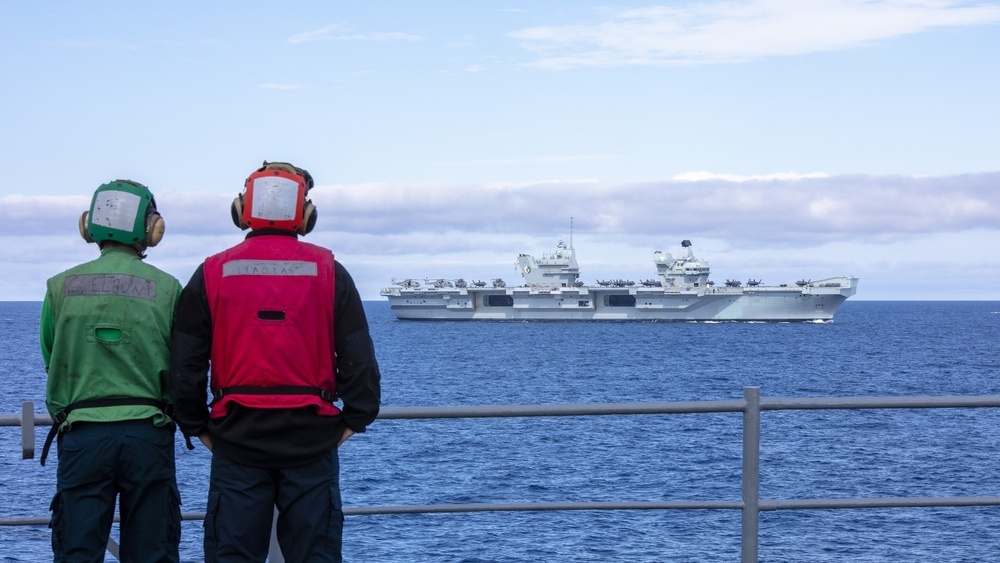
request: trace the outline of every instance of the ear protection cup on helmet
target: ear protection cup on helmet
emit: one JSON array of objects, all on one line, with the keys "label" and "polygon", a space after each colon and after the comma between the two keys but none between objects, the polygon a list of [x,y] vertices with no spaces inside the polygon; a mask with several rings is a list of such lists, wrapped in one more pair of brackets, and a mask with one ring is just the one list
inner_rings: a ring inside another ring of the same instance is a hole
[{"label": "ear protection cup on helmet", "polygon": [[78,226],[81,237],[88,243],[95,243],[88,230],[87,223],[88,221],[89,211],[84,211],[81,215],[78,222]]},{"label": "ear protection cup on helmet", "polygon": [[307,234],[313,230],[317,221],[318,213],[313,203],[309,200],[305,200],[303,206],[302,225],[297,229],[298,234],[303,235]]},{"label": "ear protection cup on helmet", "polygon": [[235,225],[242,230],[245,230],[250,226],[243,222],[243,216],[244,196],[241,192],[233,201],[231,205],[231,210],[232,220]]},{"label": "ear protection cup on helmet", "polygon": [[165,230],[165,224],[161,215],[154,208],[147,216],[145,232],[145,246],[150,247],[154,247],[162,240]]}]

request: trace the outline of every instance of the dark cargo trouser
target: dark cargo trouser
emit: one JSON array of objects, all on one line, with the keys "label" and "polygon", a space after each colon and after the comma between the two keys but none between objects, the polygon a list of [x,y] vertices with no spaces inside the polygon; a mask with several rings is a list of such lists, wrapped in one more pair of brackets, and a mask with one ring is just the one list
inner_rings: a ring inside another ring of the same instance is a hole
[{"label": "dark cargo trouser", "polygon": [[204,540],[206,563],[232,561],[264,561],[267,555],[274,510],[278,508],[277,534],[283,557],[290,562],[340,562],[343,520],[339,480],[339,457],[335,447],[320,460],[306,466],[284,469],[263,469],[238,464],[217,452],[213,453]]},{"label": "dark cargo trouser", "polygon": [[126,563],[177,562],[180,533],[180,502],[175,475],[173,426],[156,427],[148,419],[103,423],[75,423],[70,431],[61,433],[58,440],[57,491],[51,505],[52,544],[55,563],[103,561],[106,550],[114,513],[116,496],[120,495],[120,560]]}]

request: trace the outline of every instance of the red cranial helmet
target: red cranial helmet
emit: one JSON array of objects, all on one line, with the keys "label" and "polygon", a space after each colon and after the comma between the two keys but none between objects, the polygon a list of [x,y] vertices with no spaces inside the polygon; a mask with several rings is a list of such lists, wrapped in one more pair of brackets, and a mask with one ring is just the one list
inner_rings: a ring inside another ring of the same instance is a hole
[{"label": "red cranial helmet", "polygon": [[305,197],[314,184],[309,172],[284,162],[266,162],[246,179],[244,192],[232,202],[232,217],[235,224],[242,229],[253,229],[270,228],[290,231],[303,235],[308,233],[314,228],[317,216],[315,206]]}]

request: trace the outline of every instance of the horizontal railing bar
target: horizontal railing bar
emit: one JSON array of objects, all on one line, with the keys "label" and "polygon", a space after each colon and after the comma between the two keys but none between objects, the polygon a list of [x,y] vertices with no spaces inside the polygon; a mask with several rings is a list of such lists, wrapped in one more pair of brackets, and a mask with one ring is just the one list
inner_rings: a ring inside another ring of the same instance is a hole
[{"label": "horizontal railing bar", "polygon": [[972,497],[902,497],[868,498],[816,499],[760,500],[760,511],[789,510],[877,508],[929,507],[1000,506],[1000,496],[974,496]]},{"label": "horizontal railing bar", "polygon": [[640,501],[636,502],[559,502],[511,503],[448,504],[387,506],[344,508],[344,515],[414,514],[419,513],[454,513],[487,512],[540,511],[562,511],[575,510],[579,511],[596,510],[663,510],[686,509],[742,509],[742,502],[738,501]]},{"label": "horizontal railing bar", "polygon": [[50,521],[50,517],[10,517],[8,518],[0,518],[0,526],[25,526],[48,525]]},{"label": "horizontal railing bar", "polygon": [[[344,514],[357,516],[372,515],[452,513],[493,512],[620,510],[739,510],[744,507],[741,501],[626,501],[622,502],[551,502],[529,503],[485,503],[343,507]],[[1000,496],[973,496],[969,497],[896,497],[874,498],[808,499],[759,500],[760,511],[883,508],[907,508],[990,506],[1000,506]],[[0,518],[0,526],[33,526],[48,525],[49,517],[17,517],[13,518]],[[184,521],[204,520],[205,512],[191,512],[180,515]],[[115,521],[120,521],[116,514]]]},{"label": "horizontal railing bar", "polygon": [[984,396],[907,396],[885,397],[837,397],[815,398],[761,398],[761,410],[800,410],[823,409],[877,409],[900,408],[956,408],[979,407],[1000,407],[1000,395],[988,395]]},{"label": "horizontal railing bar", "polygon": [[[48,525],[50,521],[50,517],[10,517],[8,518],[0,518],[0,526],[29,526]],[[187,521],[204,520],[206,512],[190,512],[181,514],[181,519]],[[116,513],[113,519],[116,522],[120,522],[120,516]]]},{"label": "horizontal railing bar", "polygon": [[[481,418],[612,415],[657,414],[681,414],[741,412],[745,409],[745,400],[723,400],[719,401],[692,401],[649,403],[597,403],[530,405],[488,405],[453,407],[384,407],[379,414],[378,419],[471,418]],[[1000,395],[982,396],[935,396],[863,397],[773,398],[761,397],[760,410],[872,409],[899,408],[941,408],[1000,407]],[[0,414],[0,426],[17,426],[21,424],[21,415]],[[48,414],[36,413],[34,423],[39,426],[50,426],[53,422]]]},{"label": "horizontal railing bar", "polygon": [[599,403],[532,405],[486,405],[462,407],[387,407],[380,410],[378,419],[458,418],[486,418],[548,416],[632,415],[637,414],[675,414],[700,413],[741,412],[745,404],[742,399],[723,401],[671,402],[659,403]]},{"label": "horizontal railing bar", "polygon": [[[8,414],[0,414],[0,427],[5,426],[20,426],[22,418],[20,414],[16,415]],[[46,414],[35,413],[35,419],[34,421],[35,425],[52,425],[51,417]]]},{"label": "horizontal railing bar", "polygon": [[[726,401],[705,401],[646,403],[591,403],[569,404],[527,405],[486,405],[455,407],[383,407],[378,415],[379,419],[479,418],[527,417],[655,414],[680,414],[741,412],[744,407],[744,400],[728,400]],[[0,415],[0,426],[19,426],[22,418],[17,415]],[[48,414],[35,413],[35,424],[39,426],[51,426],[52,420]]]},{"label": "horizontal railing bar", "polygon": [[[374,515],[436,513],[461,513],[484,512],[589,510],[658,510],[681,509],[742,509],[742,503],[738,501],[643,501],[627,502],[553,502],[531,503],[476,503],[458,504],[343,507],[344,515]],[[0,518],[0,526],[25,526],[48,525],[49,517],[16,517],[14,518]],[[203,520],[206,513],[202,512],[182,513],[182,520]],[[120,522],[120,516],[116,514],[113,521]]]}]

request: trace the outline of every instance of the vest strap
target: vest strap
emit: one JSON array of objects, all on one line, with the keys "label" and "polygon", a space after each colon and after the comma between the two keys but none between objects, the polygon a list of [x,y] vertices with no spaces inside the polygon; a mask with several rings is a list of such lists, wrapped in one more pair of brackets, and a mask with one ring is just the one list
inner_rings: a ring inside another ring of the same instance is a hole
[{"label": "vest strap", "polygon": [[213,405],[225,396],[235,394],[264,395],[315,395],[321,397],[324,401],[332,403],[337,399],[336,395],[329,390],[307,386],[232,386],[224,388],[212,390],[213,396]]},{"label": "vest strap", "polygon": [[154,406],[170,416],[172,412],[171,406],[158,400],[132,397],[134,398],[107,398],[79,401],[71,404],[55,415],[52,426],[46,438],[40,459],[40,463],[43,467],[52,443],[62,425],[68,419],[68,414],[74,410],[84,408],[95,408],[117,406]]}]

